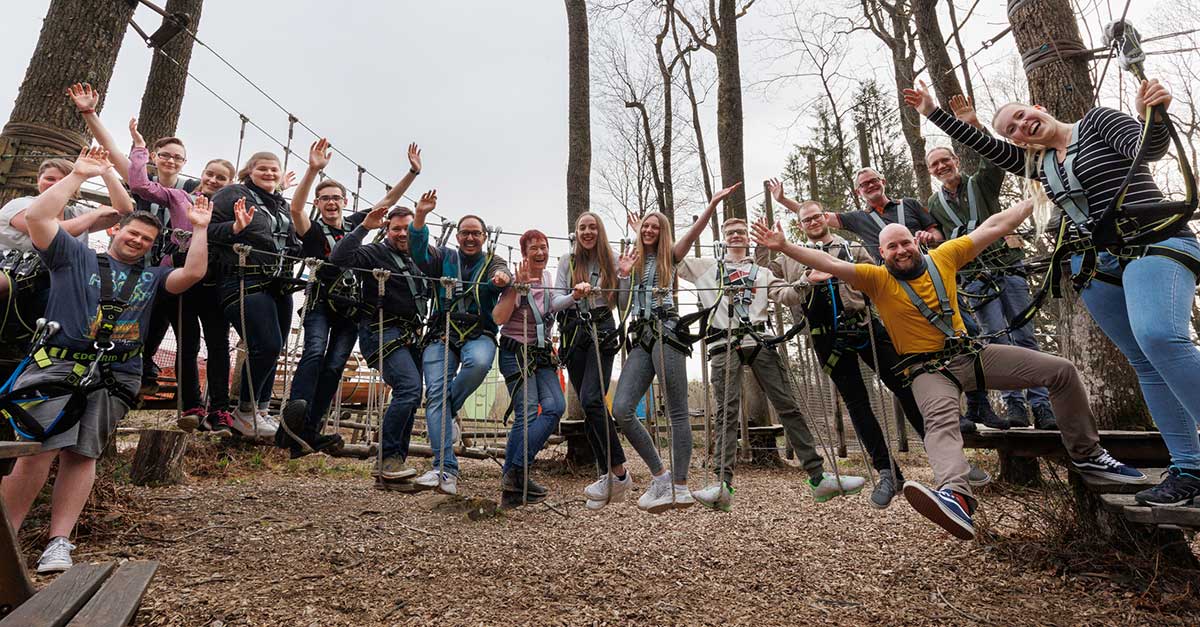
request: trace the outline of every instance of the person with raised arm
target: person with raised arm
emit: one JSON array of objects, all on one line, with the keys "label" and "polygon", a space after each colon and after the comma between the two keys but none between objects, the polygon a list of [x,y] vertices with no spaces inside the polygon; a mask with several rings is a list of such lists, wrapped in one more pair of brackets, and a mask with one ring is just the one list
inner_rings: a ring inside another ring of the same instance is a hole
[{"label": "person with raised arm", "polygon": [[[1092,108],[1075,123],[1062,122],[1041,107],[1008,102],[995,112],[991,126],[1003,139],[994,138],[936,106],[924,83],[903,93],[905,101],[956,141],[965,144],[1003,170],[1033,180],[1027,191],[1044,210],[1050,211],[1049,200],[1063,212],[1073,236],[1092,242],[1094,248],[1072,252],[1071,269],[1086,307],[1106,335],[1118,346],[1137,374],[1145,401],[1170,453],[1172,464],[1160,483],[1135,495],[1139,503],[1154,506],[1177,506],[1194,502],[1200,495],[1200,389],[1194,376],[1200,369],[1200,350],[1189,337],[1195,287],[1200,278],[1200,245],[1182,213],[1161,217],[1124,216],[1123,205],[1161,206],[1166,202],[1146,162],[1163,158],[1172,142],[1165,113],[1173,98],[1165,86],[1153,79],[1140,82],[1133,104],[1139,118],[1105,107]],[[1124,220],[1116,241],[1100,219],[1106,215]],[[1050,220],[1048,214],[1039,211],[1039,223]]]},{"label": "person with raised arm", "polygon": [[[185,263],[175,269],[145,263],[162,226],[153,215],[138,210],[123,217],[106,252],[97,253],[62,229],[58,217],[86,180],[105,174],[111,167],[106,150],[95,148],[81,152],[71,173],[40,194],[25,212],[29,238],[51,273],[50,297],[45,316],[51,321],[41,331],[22,370],[0,389],[0,403],[22,439],[41,441],[42,453],[19,459],[0,491],[12,528],[18,530],[45,482],[54,459],[59,462],[54,488],[48,544],[37,564],[38,573],[58,572],[72,567],[70,535],[92,489],[97,461],[122,418],[134,404],[141,374],[141,342],[156,295],[162,290],[179,295],[204,277],[207,266],[207,236],[202,232],[193,238]],[[199,199],[188,211],[189,222],[205,228],[211,215],[207,199]]]},{"label": "person with raised arm", "polygon": [[598,214],[588,211],[579,215],[575,222],[573,248],[558,260],[554,308],[561,311],[559,360],[566,370],[584,413],[584,432],[596,463],[598,479],[584,488],[586,508],[597,509],[608,503],[625,499],[632,485],[625,468],[626,459],[619,438],[618,430],[609,410],[607,395],[614,359],[622,343],[613,310],[618,304],[619,294],[629,288],[629,276],[636,258],[636,250],[625,251],[618,257],[611,247],[604,223]]},{"label": "person with raised arm", "polygon": [[754,228],[756,242],[806,265],[849,283],[871,298],[902,359],[897,368],[903,367],[925,422],[924,444],[934,475],[934,489],[909,479],[903,486],[904,496],[917,511],[959,539],[974,539],[973,515],[977,505],[969,481],[970,466],[963,453],[963,441],[958,425],[959,393],[977,388],[1018,389],[1041,385],[1048,388],[1067,453],[1078,472],[1119,482],[1136,483],[1146,480],[1141,472],[1114,459],[1101,445],[1084,386],[1074,365],[1066,359],[1017,346],[995,344],[981,345],[967,337],[958,306],[955,273],[993,243],[1016,229],[1032,213],[1032,201],[1024,201],[985,220],[973,233],[948,241],[923,255],[913,234],[903,225],[889,225],[881,231],[880,252],[884,266],[851,263],[819,250],[789,244],[781,228],[761,221]]},{"label": "person with raised arm", "polygon": [[459,219],[456,230],[457,248],[429,245],[430,233],[425,221],[436,206],[436,193],[432,202],[418,203],[415,218],[409,226],[409,242],[412,256],[424,274],[439,281],[434,288],[434,311],[429,321],[423,354],[423,369],[426,392],[426,418],[433,455],[433,468],[414,480],[419,487],[457,494],[458,463],[453,448],[458,414],[466,400],[482,383],[495,358],[497,326],[491,314],[502,290],[511,283],[512,277],[504,260],[494,255],[491,246],[487,245],[489,233],[483,219],[475,215],[466,215]]}]

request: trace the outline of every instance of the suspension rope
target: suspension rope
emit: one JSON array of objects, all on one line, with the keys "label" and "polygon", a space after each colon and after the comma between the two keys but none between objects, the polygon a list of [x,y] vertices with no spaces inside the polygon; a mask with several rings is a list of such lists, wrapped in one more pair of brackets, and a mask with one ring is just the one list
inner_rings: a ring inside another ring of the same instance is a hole
[{"label": "suspension rope", "polygon": [[[385,294],[385,286],[391,275],[391,271],[377,267],[371,272],[377,282],[377,368],[382,382],[384,375],[384,313],[382,304]],[[384,427],[384,415],[386,411],[384,403],[385,393],[382,385],[372,387],[378,387],[378,401],[376,409],[377,435],[378,444],[377,449],[377,462],[380,473],[380,479],[383,480],[382,469],[383,462],[382,431]],[[369,413],[367,424],[371,422]]]}]

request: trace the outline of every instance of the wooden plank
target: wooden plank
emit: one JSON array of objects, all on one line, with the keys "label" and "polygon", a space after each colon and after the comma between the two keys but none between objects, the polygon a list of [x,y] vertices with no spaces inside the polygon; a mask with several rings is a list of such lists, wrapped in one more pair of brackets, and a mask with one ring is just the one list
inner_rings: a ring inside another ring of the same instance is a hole
[{"label": "wooden plank", "polygon": [[[982,429],[972,434],[963,434],[964,448],[995,449],[1017,457],[1040,457],[1066,453],[1059,432],[1033,429],[1012,429],[1004,431],[989,429]],[[1115,457],[1126,463],[1138,465],[1163,466],[1169,463],[1170,457],[1159,432],[1115,430],[1100,431],[1101,444]]]},{"label": "wooden plank", "polygon": [[144,595],[159,565],[157,561],[129,561],[120,566],[68,625],[74,627],[123,627],[132,622]]},{"label": "wooden plank", "polygon": [[1108,494],[1099,495],[1105,509],[1122,515],[1131,522],[1141,524],[1168,526],[1176,528],[1200,528],[1200,507],[1195,506],[1187,507],[1152,507],[1139,505],[1132,494]]},{"label": "wooden plank", "polygon": [[1137,503],[1132,494],[1122,494],[1107,493],[1099,495],[1100,500],[1104,508],[1109,511],[1123,514],[1126,507],[1137,507]]},{"label": "wooden plank", "polygon": [[0,627],[63,627],[87,603],[114,569],[115,564],[110,562],[101,564],[81,564],[73,567],[62,574],[49,585],[19,607],[15,611],[0,622]]},{"label": "wooden plank", "polygon": [[28,576],[18,537],[8,522],[8,516],[1,499],[0,501],[0,617],[7,615],[34,595],[36,591]]},{"label": "wooden plank", "polygon": [[33,455],[39,453],[42,447],[41,443],[37,442],[9,442],[0,442],[0,459],[9,459]]},{"label": "wooden plank", "polygon": [[[1103,494],[1132,494],[1153,486],[1151,482],[1136,484],[1123,483],[1107,479],[1103,479],[1080,473],[1081,479],[1089,490]],[[1141,468],[1140,470],[1152,481],[1160,477],[1165,469],[1161,468]]]}]

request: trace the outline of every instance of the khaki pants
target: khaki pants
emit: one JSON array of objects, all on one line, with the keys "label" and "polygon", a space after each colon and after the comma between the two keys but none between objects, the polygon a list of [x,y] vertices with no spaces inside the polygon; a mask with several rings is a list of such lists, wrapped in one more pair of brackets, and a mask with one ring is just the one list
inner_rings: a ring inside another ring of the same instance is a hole
[{"label": "khaki pants", "polygon": [[[1016,390],[1042,386],[1048,388],[1052,407],[1067,451],[1072,459],[1084,459],[1100,453],[1099,437],[1086,393],[1076,368],[1070,361],[1056,356],[1020,347],[994,344],[985,347],[979,355],[987,389]],[[958,424],[960,390],[947,377],[937,373],[922,373],[913,380],[912,387],[915,397],[925,419],[925,446],[938,488],[948,488],[965,495],[972,494],[966,477],[970,469],[963,452],[963,443]],[[950,373],[969,391],[977,389],[973,357],[962,356],[949,365]]]}]

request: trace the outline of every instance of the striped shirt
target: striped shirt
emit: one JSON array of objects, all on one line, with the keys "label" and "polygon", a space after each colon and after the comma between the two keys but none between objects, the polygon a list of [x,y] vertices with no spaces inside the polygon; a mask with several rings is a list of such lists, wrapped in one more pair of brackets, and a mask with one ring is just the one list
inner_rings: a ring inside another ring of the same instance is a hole
[{"label": "striped shirt", "polygon": [[[1127,114],[1106,107],[1097,107],[1088,111],[1078,123],[1078,140],[1074,171],[1086,194],[1090,214],[1096,218],[1112,204],[1139,148],[1143,123]],[[930,114],[929,120],[949,135],[951,139],[963,143],[997,166],[1016,175],[1025,176],[1026,150],[1011,143],[997,139],[955,118],[939,107]],[[1144,161],[1139,167],[1127,190],[1123,204],[1162,201],[1164,196],[1153,179],[1148,166]],[[1170,137],[1165,124],[1154,124],[1151,130],[1146,158],[1148,162],[1161,159],[1170,145]],[[1049,186],[1039,160],[1036,169],[1037,177],[1055,203],[1060,205],[1064,195],[1054,194]],[[1181,234],[1192,236],[1185,221],[1172,233],[1163,233],[1167,237]],[[1059,174],[1065,182],[1068,176],[1062,163],[1058,163]]]}]

